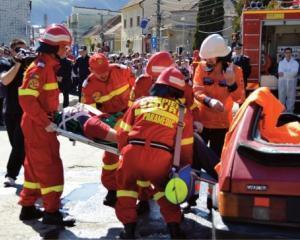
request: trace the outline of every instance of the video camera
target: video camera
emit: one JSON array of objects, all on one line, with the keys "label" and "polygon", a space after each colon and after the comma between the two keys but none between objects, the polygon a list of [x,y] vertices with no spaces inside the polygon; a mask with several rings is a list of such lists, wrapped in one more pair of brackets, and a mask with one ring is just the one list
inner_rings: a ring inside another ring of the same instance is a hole
[{"label": "video camera", "polygon": [[36,54],[35,52],[28,49],[24,49],[24,48],[17,47],[15,50],[16,53],[21,53],[21,59],[18,59],[14,58],[16,61],[21,62],[24,67],[26,67],[30,65],[35,59],[37,55]]}]

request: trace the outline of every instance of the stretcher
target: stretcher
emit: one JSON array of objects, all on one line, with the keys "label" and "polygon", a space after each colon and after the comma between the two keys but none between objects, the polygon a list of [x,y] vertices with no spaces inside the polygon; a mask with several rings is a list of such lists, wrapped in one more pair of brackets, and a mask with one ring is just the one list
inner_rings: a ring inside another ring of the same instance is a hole
[{"label": "stretcher", "polygon": [[[75,146],[76,142],[80,142],[100,149],[114,154],[119,155],[119,151],[116,144],[105,141],[95,141],[85,137],[79,134],[76,134],[72,132],[64,130],[60,128],[56,129],[57,134],[67,138],[71,140]],[[209,175],[209,174],[202,170],[202,171],[195,170],[197,177],[196,177],[199,181],[208,183],[213,185],[216,184],[216,180]]]},{"label": "stretcher", "polygon": [[56,130],[57,134],[65,137],[70,139],[73,143],[74,146],[77,143],[75,142],[79,142],[92,146],[103,150],[114,154],[119,155],[119,152],[116,144],[105,141],[95,141],[85,137],[79,134],[76,134],[72,132],[64,130],[60,128],[57,128]]},{"label": "stretcher", "polygon": [[[84,116],[89,117],[93,115],[100,116],[102,113],[98,110],[93,108],[88,105],[82,104],[77,104],[77,105],[63,109],[57,116],[55,122],[58,126],[56,130],[57,134],[65,137],[69,139],[73,142],[73,145],[75,145],[77,141],[100,149],[114,154],[119,155],[117,144],[113,142],[109,142],[101,139],[88,138],[83,135],[83,124],[80,120],[80,117]],[[193,170],[196,179],[205,182],[209,184],[215,184],[216,182],[215,178],[214,178],[209,175],[211,173],[205,168],[204,168],[207,172],[200,170],[203,168],[201,163],[198,167],[196,163]],[[198,156],[192,161],[197,161],[204,158],[208,159],[207,161],[212,160],[210,153],[203,148],[203,145],[200,140],[199,141],[200,136],[195,136],[195,146],[194,146],[196,150],[194,155]],[[75,124],[77,127],[73,128]],[[214,166],[210,166],[211,169]],[[211,161],[213,162],[217,160]]]}]

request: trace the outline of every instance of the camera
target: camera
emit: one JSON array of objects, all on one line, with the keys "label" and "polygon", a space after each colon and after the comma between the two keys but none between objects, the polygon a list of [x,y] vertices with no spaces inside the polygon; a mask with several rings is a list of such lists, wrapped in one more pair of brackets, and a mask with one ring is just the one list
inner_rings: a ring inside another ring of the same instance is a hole
[{"label": "camera", "polygon": [[36,54],[35,52],[28,49],[24,49],[24,48],[17,47],[15,50],[16,53],[21,53],[21,59],[17,58],[19,59],[14,58],[17,62],[21,62],[24,67],[26,67],[30,65],[35,59],[36,58]]}]

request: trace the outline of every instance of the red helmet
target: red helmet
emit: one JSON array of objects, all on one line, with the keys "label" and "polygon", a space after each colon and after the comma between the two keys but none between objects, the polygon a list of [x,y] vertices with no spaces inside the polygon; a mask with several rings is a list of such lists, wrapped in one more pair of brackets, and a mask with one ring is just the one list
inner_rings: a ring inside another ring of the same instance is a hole
[{"label": "red helmet", "polygon": [[70,32],[65,26],[58,24],[53,24],[49,26],[48,26],[39,40],[41,42],[48,44],[52,46],[71,45],[72,41],[72,37]]},{"label": "red helmet", "polygon": [[157,78],[163,70],[164,70],[168,67],[172,66],[174,63],[171,54],[165,51],[160,51],[162,52],[158,52],[151,56],[146,67],[146,73],[151,76],[155,78]]},{"label": "red helmet", "polygon": [[109,69],[109,63],[105,55],[101,53],[97,53],[90,57],[89,61],[89,65],[91,69],[92,70],[98,74],[101,74],[107,72]]},{"label": "red helmet", "polygon": [[169,67],[163,71],[160,75],[155,83],[156,84],[162,84],[170,86],[182,91],[186,90],[185,89],[185,85],[184,76],[176,67]]}]

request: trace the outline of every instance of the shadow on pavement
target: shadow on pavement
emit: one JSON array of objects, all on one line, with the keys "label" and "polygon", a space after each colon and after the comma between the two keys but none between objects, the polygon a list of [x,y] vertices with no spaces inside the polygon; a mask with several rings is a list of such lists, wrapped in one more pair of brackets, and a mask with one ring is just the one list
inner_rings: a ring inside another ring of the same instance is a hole
[{"label": "shadow on pavement", "polygon": [[106,236],[103,236],[98,239],[117,239],[122,229],[123,228],[110,228],[110,230],[109,228]]},{"label": "shadow on pavement", "polygon": [[[93,238],[82,238],[77,236],[71,231],[66,228],[61,226],[47,225],[44,224],[40,221],[36,220],[33,220],[29,221],[23,221],[24,224],[30,226],[34,231],[38,233],[42,240],[43,239],[70,239],[74,240],[89,239],[93,240]],[[108,236],[108,238],[110,238],[111,239],[113,237]],[[94,239],[98,239],[100,238],[96,238]]]},{"label": "shadow on pavement", "polygon": [[39,234],[42,239],[58,239],[61,232],[66,230],[62,227],[46,225],[37,220],[31,220],[29,221],[23,221],[24,224],[29,226],[35,231]]}]

